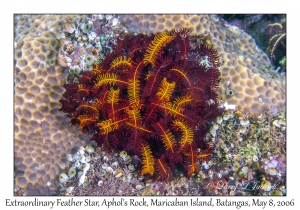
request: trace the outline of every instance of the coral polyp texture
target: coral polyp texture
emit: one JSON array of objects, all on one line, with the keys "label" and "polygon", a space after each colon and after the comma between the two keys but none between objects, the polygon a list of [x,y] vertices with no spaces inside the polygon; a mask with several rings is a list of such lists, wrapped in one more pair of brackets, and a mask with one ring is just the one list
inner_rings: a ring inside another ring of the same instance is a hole
[{"label": "coral polyp texture", "polygon": [[68,113],[71,125],[77,126],[84,133],[93,135],[92,139],[99,144],[103,144],[105,148],[118,151],[125,150],[130,154],[139,156],[142,160],[141,175],[150,176],[163,180],[168,180],[173,176],[172,172],[176,166],[183,169],[187,177],[194,173],[198,173],[200,168],[197,155],[198,148],[203,150],[208,149],[203,140],[206,133],[205,123],[210,121],[220,114],[218,108],[216,91],[220,78],[218,52],[210,46],[196,43],[198,36],[192,34],[186,29],[168,31],[166,30],[154,35],[147,36],[140,34],[118,39],[112,53],[108,54],[101,64],[94,64],[91,71],[82,71],[78,77],[78,82],[70,82],[64,85],[66,91],[63,95],[61,111]]},{"label": "coral polyp texture", "polygon": [[56,22],[75,17],[71,16],[52,15],[50,16],[41,15],[31,16],[22,16],[20,15],[15,18],[16,27],[15,46],[15,61],[14,114],[14,154],[15,184],[20,187],[26,190],[26,195],[48,195],[55,194],[58,184],[56,180],[60,170],[64,169],[65,165],[60,156],[65,152],[70,152],[73,147],[80,146],[88,141],[87,135],[82,134],[82,133],[68,124],[63,113],[57,111],[60,106],[59,101],[64,91],[63,84],[67,76],[66,72],[56,62],[59,45],[55,35],[61,26]]},{"label": "coral polyp texture", "polygon": [[279,75],[272,70],[271,62],[268,57],[262,50],[258,48],[253,38],[242,30],[236,27],[226,23],[213,15],[173,15],[169,14],[165,15],[161,15],[157,14],[153,15],[146,14],[144,15],[121,15],[122,20],[126,23],[127,28],[134,33],[139,32],[146,34],[153,33],[166,29],[170,30],[174,29],[178,29],[182,27],[190,29],[194,33],[211,36],[211,40],[219,54],[220,58],[223,63],[221,71],[221,79],[218,92],[219,98],[237,106],[243,112],[248,114],[253,113],[257,114],[270,109],[278,111],[285,111],[286,105],[286,86],[285,75]]}]

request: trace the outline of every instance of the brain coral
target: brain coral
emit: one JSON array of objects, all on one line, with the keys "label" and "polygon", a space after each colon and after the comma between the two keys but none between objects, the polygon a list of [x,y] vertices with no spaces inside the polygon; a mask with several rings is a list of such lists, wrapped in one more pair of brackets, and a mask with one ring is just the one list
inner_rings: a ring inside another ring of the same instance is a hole
[{"label": "brain coral", "polygon": [[[81,18],[77,16],[47,15],[15,15],[15,107],[15,132],[14,151],[16,179],[16,185],[29,189],[27,194],[34,194],[47,195],[56,190],[58,172],[64,167],[61,158],[62,154],[69,153],[73,147],[81,145],[88,137],[69,125],[63,114],[58,111],[63,92],[63,84],[66,78],[64,70],[56,63],[58,47],[55,34],[60,31],[64,20],[74,21]],[[246,112],[259,112],[264,109],[272,106],[279,111],[285,109],[285,77],[272,74],[270,61],[262,51],[256,47],[255,41],[247,34],[223,23],[213,16],[209,15],[120,15],[120,20],[125,23],[130,32],[156,33],[165,29],[170,30],[174,28],[178,29],[183,27],[190,29],[192,33],[210,35],[213,43],[224,63],[221,69],[221,78],[219,92],[221,98],[239,106]],[[227,90],[231,90],[235,93],[230,97]]]},{"label": "brain coral", "polygon": [[[14,158],[16,177],[16,185],[21,187],[27,189],[27,195],[46,195],[53,194],[57,189],[57,178],[61,170],[65,167],[62,159],[62,155],[71,151],[75,146],[80,146],[89,139],[68,124],[63,114],[58,111],[60,105],[59,101],[64,90],[62,84],[66,77],[63,68],[56,64],[58,47],[58,42],[55,36],[55,31],[58,26],[58,20],[61,20],[62,16],[39,16],[27,17],[17,16],[15,19],[16,28],[15,49],[15,75],[14,102],[15,106],[14,121],[15,140],[14,143]],[[22,28],[25,24],[29,28]]]},{"label": "brain coral", "polygon": [[244,32],[235,27],[225,24],[212,15],[122,15],[121,17],[127,25],[128,29],[134,32],[151,33],[156,33],[163,29],[177,29],[184,27],[190,30],[194,33],[199,34],[210,35],[212,43],[218,51],[220,56],[224,63],[221,69],[221,79],[218,92],[219,98],[225,100],[230,104],[234,104],[246,113],[259,113],[266,109],[272,109],[277,111],[281,111],[285,110],[286,104],[286,85],[285,76],[281,76],[274,73],[271,69],[271,64],[267,55],[256,46],[254,39]]}]

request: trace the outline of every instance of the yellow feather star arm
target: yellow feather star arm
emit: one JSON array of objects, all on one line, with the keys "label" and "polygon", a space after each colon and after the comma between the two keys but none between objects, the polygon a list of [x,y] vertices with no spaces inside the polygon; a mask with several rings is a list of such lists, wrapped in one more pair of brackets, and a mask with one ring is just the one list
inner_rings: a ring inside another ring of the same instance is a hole
[{"label": "yellow feather star arm", "polygon": [[150,80],[148,79],[152,76],[151,72],[147,72],[146,74],[145,72],[145,79],[143,80]]},{"label": "yellow feather star arm", "polygon": [[140,119],[141,115],[140,110],[138,107],[133,107],[130,109],[126,109],[126,113],[127,113],[130,120],[131,121],[133,121],[135,126],[137,126],[137,120]]},{"label": "yellow feather star arm", "polygon": [[143,66],[143,62],[139,62],[137,66],[136,65],[135,70],[133,78],[129,79],[128,92],[128,96],[130,105],[136,105],[138,106],[140,101],[139,99],[140,95],[140,91],[139,86],[140,88],[140,83],[138,79],[138,73],[139,69]]},{"label": "yellow feather star arm", "polygon": [[273,36],[269,41],[269,47],[270,45],[270,44],[273,40],[275,38],[279,36],[280,36],[275,42],[271,50],[270,51],[270,57],[273,58],[274,58],[274,53],[273,55],[275,48],[276,50],[276,47],[279,42],[282,38],[286,36],[286,33],[282,33],[284,34],[278,34]]},{"label": "yellow feather star arm", "polygon": [[78,91],[82,91],[87,92],[88,95],[89,93],[88,89],[84,88],[85,87],[81,84],[79,84],[78,87]]},{"label": "yellow feather star arm", "polygon": [[192,101],[192,97],[190,95],[186,95],[184,96],[183,96],[175,98],[174,102],[174,106],[178,109],[179,109],[188,104]]},{"label": "yellow feather star arm", "polygon": [[178,126],[180,128],[182,135],[180,142],[179,142],[181,146],[180,151],[185,145],[189,144],[192,144],[194,137],[193,129],[187,126],[186,123],[178,120],[175,120],[174,123],[174,125]]},{"label": "yellow feather star arm", "polygon": [[145,145],[143,143],[141,148],[142,160],[142,169],[141,174],[143,175],[149,173],[147,174],[153,175],[154,171],[154,158],[153,158],[151,150],[149,145]]},{"label": "yellow feather star arm", "polygon": [[102,130],[102,134],[108,134],[108,133],[113,131],[117,129],[118,129],[118,125],[117,123],[113,123],[112,119],[108,119],[110,120],[106,120],[99,123],[97,124],[100,126],[100,130]]},{"label": "yellow feather star arm", "polygon": [[164,165],[159,158],[157,161],[160,166],[162,169],[164,173],[164,174],[168,175],[167,172],[167,170],[166,170]]},{"label": "yellow feather star arm", "polygon": [[83,111],[90,114],[87,115],[92,115],[97,116],[99,115],[99,111],[101,103],[100,101],[96,100],[95,101],[95,102],[91,104],[85,102],[81,102],[78,108],[79,111]]},{"label": "yellow feather star arm", "polygon": [[164,77],[161,84],[159,89],[156,95],[158,96],[160,101],[169,101],[175,87],[176,83],[174,81],[170,83],[168,82],[167,81],[166,77]]},{"label": "yellow feather star arm", "polygon": [[118,103],[119,99],[120,90],[119,88],[115,90],[115,89],[111,87],[108,94],[107,99],[107,103],[110,104],[111,104],[112,114],[113,118],[115,118],[115,114],[114,105]]},{"label": "yellow feather star arm", "polygon": [[114,88],[110,88],[107,98],[107,103],[110,104],[114,104],[118,103],[119,99],[120,90],[119,88],[115,90]]},{"label": "yellow feather star arm", "polygon": [[90,116],[85,115],[81,115],[76,119],[78,119],[80,123],[79,122],[79,127],[81,130],[84,126],[88,125],[89,122],[96,122],[96,120],[94,116],[88,117]]},{"label": "yellow feather star arm", "polygon": [[140,97],[139,90],[139,82],[138,80],[130,79],[129,78],[128,92],[129,104],[132,105],[138,105],[139,103],[139,95]]},{"label": "yellow feather star arm", "polygon": [[158,122],[157,124],[160,128],[163,133],[164,134],[160,136],[162,136],[162,140],[167,151],[168,150],[172,150],[170,151],[174,152],[173,146],[175,143],[175,139],[173,135],[170,130],[166,130],[166,132]]},{"label": "yellow feather star arm", "polygon": [[123,56],[123,57],[121,56],[119,57],[118,57],[112,61],[110,69],[115,68],[122,65],[125,65],[131,68],[132,64],[131,63],[131,58],[129,57]]},{"label": "yellow feather star arm", "polygon": [[195,157],[191,144],[189,148],[190,156],[191,158],[190,159],[191,163],[188,167],[188,174],[192,174],[196,172],[197,168],[196,170],[197,164],[195,158]]},{"label": "yellow feather star arm", "polygon": [[178,106],[174,103],[168,102],[167,104],[166,102],[166,107],[168,111],[168,112],[170,115],[175,117],[177,115],[183,116],[183,108],[180,106]]},{"label": "yellow feather star arm", "polygon": [[146,53],[143,61],[144,61],[145,64],[151,63],[152,65],[154,64],[160,50],[162,48],[165,46],[174,39],[174,36],[172,36],[168,35],[168,31],[166,30],[165,30],[154,37],[154,39],[146,51]]},{"label": "yellow feather star arm", "polygon": [[92,69],[92,73],[96,75],[99,75],[103,73],[104,71],[100,65],[99,64],[95,64],[94,68]]},{"label": "yellow feather star arm", "polygon": [[101,75],[96,78],[96,82],[95,86],[97,87],[101,87],[103,85],[114,85],[118,82],[124,83],[128,85],[128,83],[124,81],[118,79],[116,74],[106,73]]},{"label": "yellow feather star arm", "polygon": [[102,130],[102,134],[108,134],[108,133],[113,131],[119,128],[119,123],[128,119],[127,118],[117,121],[113,121],[113,119],[111,119],[105,120],[99,123],[98,122],[98,126],[100,127],[100,130]]},{"label": "yellow feather star arm", "polygon": [[152,131],[148,130],[142,126],[138,126],[128,122],[126,122],[127,125],[134,128],[143,132],[152,133]]},{"label": "yellow feather star arm", "polygon": [[92,106],[96,109],[100,110],[102,103],[100,100],[96,99],[92,104]]},{"label": "yellow feather star arm", "polygon": [[169,115],[174,116],[174,117],[178,115],[189,120],[190,121],[196,124],[197,124],[197,122],[185,115],[183,112],[184,111],[183,108],[178,107],[174,106],[174,104],[170,102],[169,102],[164,105],[155,103],[152,103],[152,104],[161,108],[167,111]]}]

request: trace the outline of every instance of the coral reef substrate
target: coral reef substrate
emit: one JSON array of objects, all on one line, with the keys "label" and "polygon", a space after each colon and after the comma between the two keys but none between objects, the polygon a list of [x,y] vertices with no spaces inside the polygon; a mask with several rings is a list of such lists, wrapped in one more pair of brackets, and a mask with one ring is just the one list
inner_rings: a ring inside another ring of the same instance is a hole
[{"label": "coral reef substrate", "polygon": [[[227,107],[239,107],[239,111],[243,113],[256,113],[259,117],[265,108],[271,111],[271,116],[280,116],[281,111],[285,111],[286,94],[285,89],[285,76],[274,73],[269,58],[256,45],[254,40],[241,29],[226,23],[213,15],[15,15],[15,55],[14,102],[15,106],[14,123],[15,134],[14,138],[15,188],[16,195],[45,195],[56,194],[59,186],[59,174],[66,170],[67,165],[63,154],[70,153],[75,148],[88,144],[90,136],[81,133],[77,128],[70,126],[64,114],[58,111],[61,106],[59,101],[64,91],[63,85],[71,72],[76,77],[83,68],[90,69],[93,62],[101,62],[107,53],[111,53],[111,48],[117,38],[132,32],[136,33],[155,34],[159,31],[187,28],[196,34],[211,38],[207,40],[200,37],[199,41],[211,42],[217,50],[221,59],[221,79],[218,92],[220,99],[227,103]],[[172,181],[168,186],[173,186],[170,194],[174,194],[174,188],[179,195],[186,193],[188,180],[179,182],[177,178],[173,181],[183,184],[174,186]],[[271,154],[266,161],[272,164],[280,158]],[[279,119],[273,123],[281,129],[283,123]],[[277,190],[284,192],[284,186],[280,186]],[[215,128],[211,130],[217,135],[219,130]],[[203,173],[208,177],[212,173],[207,171]],[[273,169],[270,174],[278,174]],[[265,179],[274,185],[273,180]],[[189,184],[198,183],[198,179]],[[204,167],[206,168],[211,164],[207,163]],[[285,138],[285,133],[281,138]]]}]

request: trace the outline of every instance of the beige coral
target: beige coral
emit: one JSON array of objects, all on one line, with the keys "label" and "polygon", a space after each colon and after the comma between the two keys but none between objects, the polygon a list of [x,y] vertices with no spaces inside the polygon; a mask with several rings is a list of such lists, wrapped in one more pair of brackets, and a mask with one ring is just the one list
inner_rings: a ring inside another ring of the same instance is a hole
[{"label": "beige coral", "polygon": [[[121,20],[126,23],[128,29],[134,32],[141,32],[146,34],[158,32],[165,29],[171,30],[173,29],[188,28],[193,33],[197,34],[210,35],[212,39],[213,44],[219,52],[221,59],[224,63],[221,69],[221,79],[218,92],[219,98],[237,106],[246,113],[259,113],[266,109],[275,109],[279,111],[285,110],[286,96],[286,84],[284,76],[279,76],[271,70],[271,64],[266,54],[257,47],[253,38],[244,32],[235,27],[222,23],[216,16],[210,15],[184,15],[180,14],[174,15],[169,14],[167,15],[122,15]],[[234,95],[227,94],[230,89]]]},{"label": "beige coral", "polygon": [[[64,91],[63,84],[66,79],[66,72],[57,63],[58,42],[53,31],[60,30],[58,21],[61,21],[62,16],[37,16],[27,17],[17,16],[16,21],[15,58],[15,94],[14,98],[15,110],[14,116],[15,124],[14,158],[16,179],[15,178],[16,185],[27,190],[27,195],[46,195],[53,194],[57,190],[58,176],[65,167],[65,163],[62,159],[64,154],[70,153],[72,149],[86,143],[89,138],[85,135],[81,134],[78,130],[68,124],[67,120],[64,113],[59,112],[60,105],[59,101],[62,97]],[[17,28],[26,20],[28,28]]]}]

